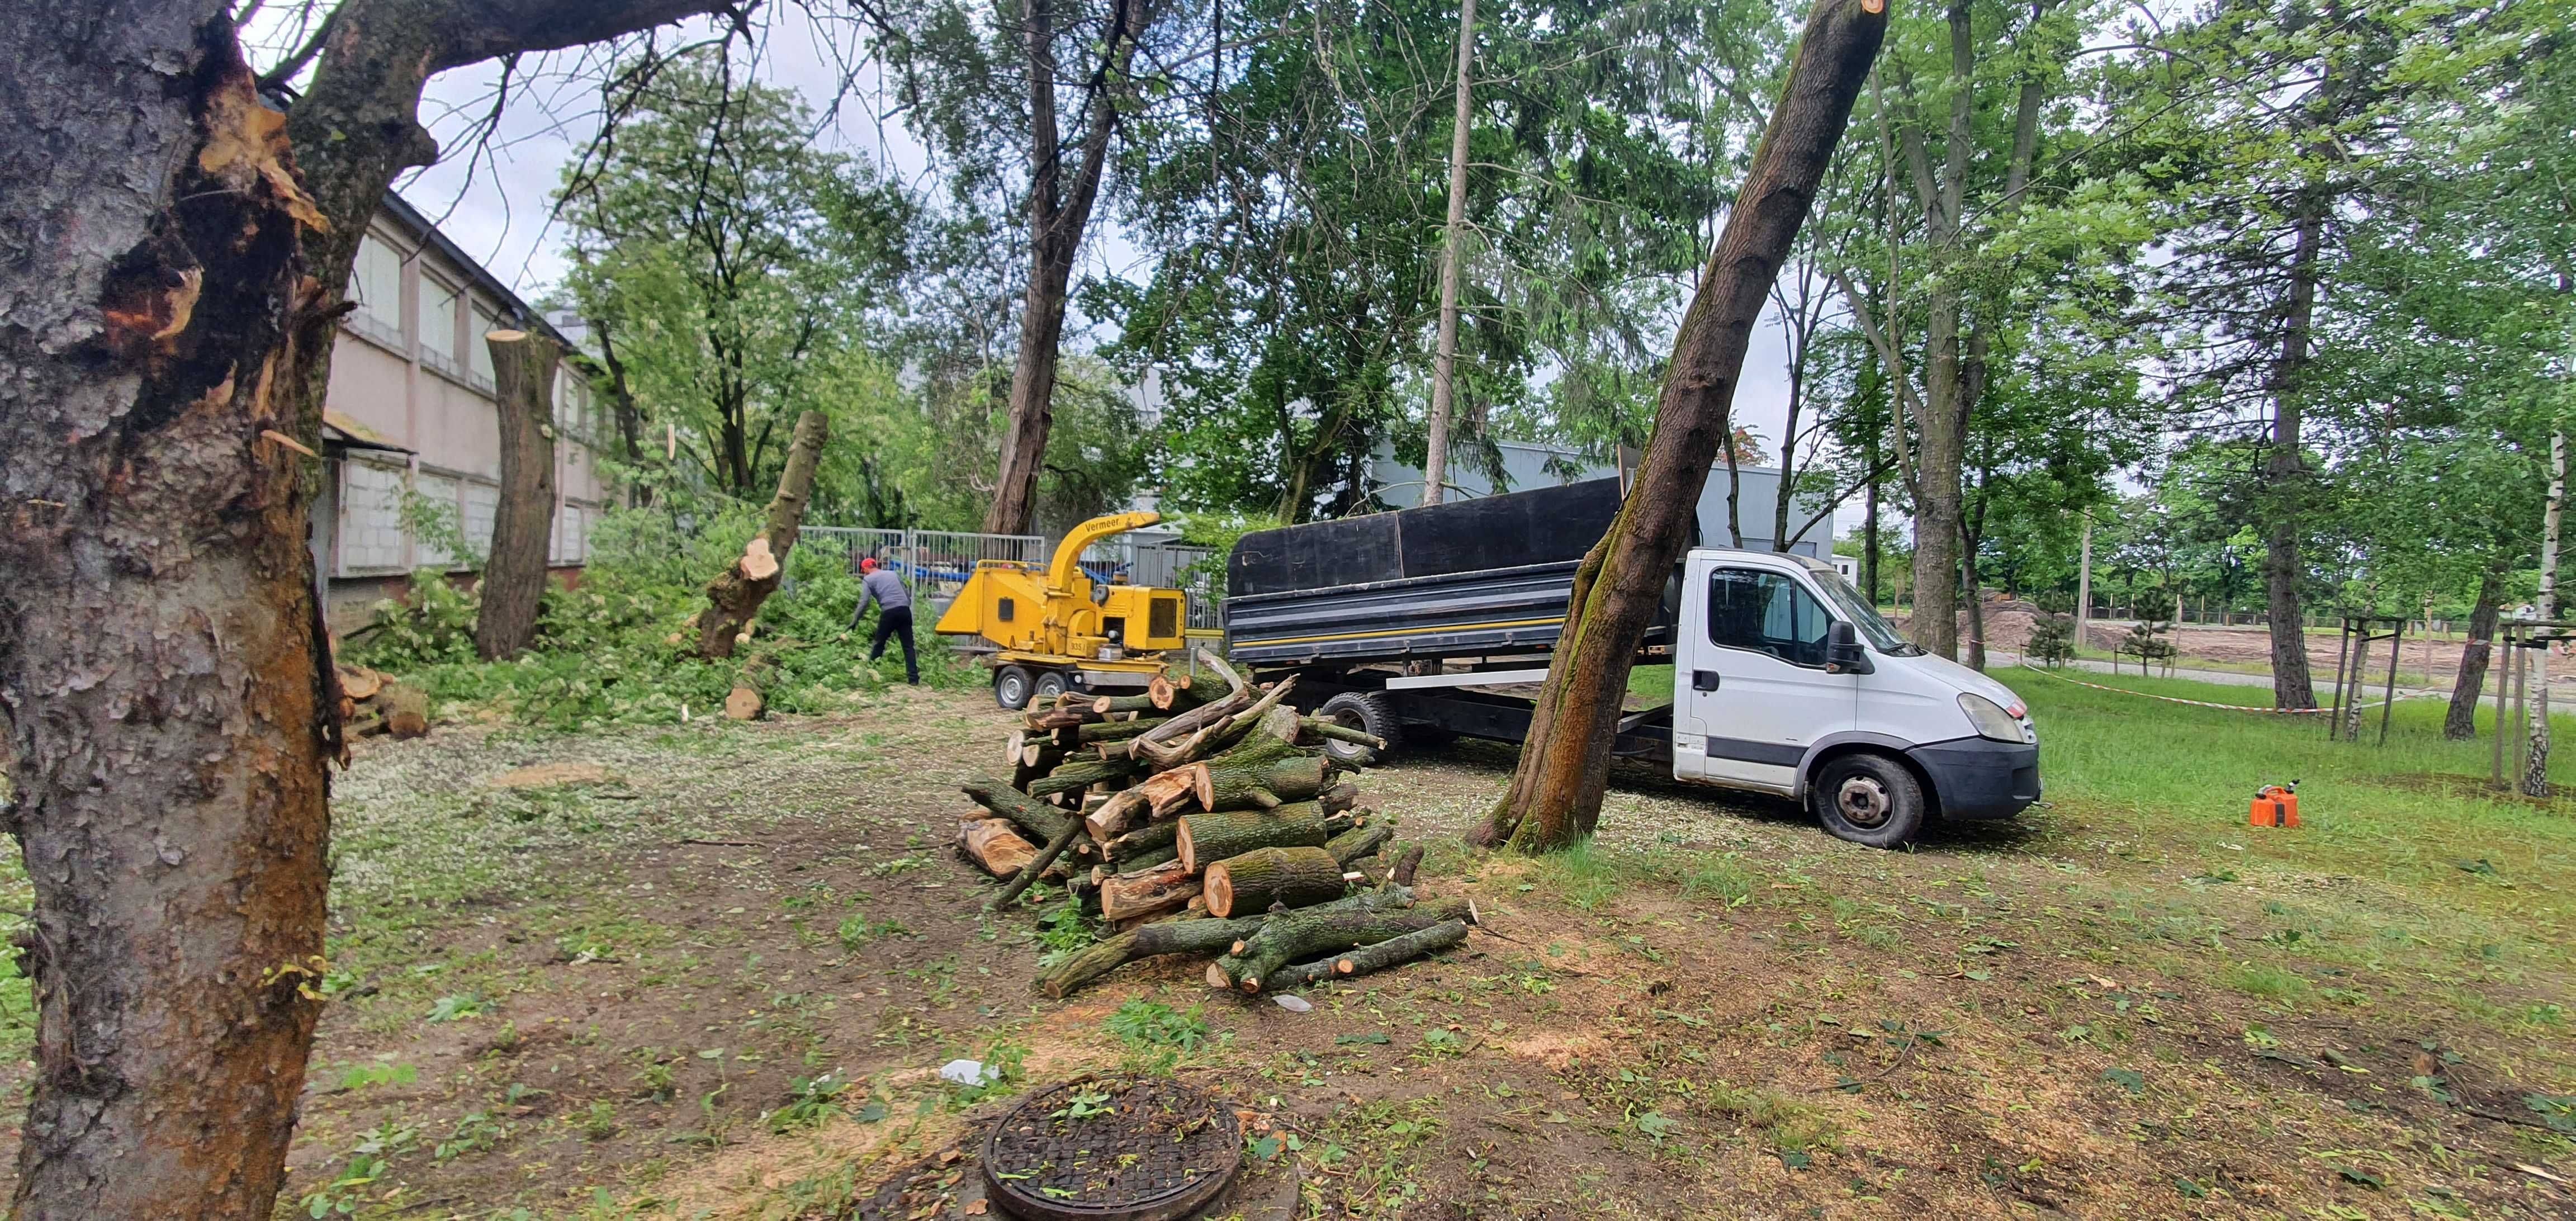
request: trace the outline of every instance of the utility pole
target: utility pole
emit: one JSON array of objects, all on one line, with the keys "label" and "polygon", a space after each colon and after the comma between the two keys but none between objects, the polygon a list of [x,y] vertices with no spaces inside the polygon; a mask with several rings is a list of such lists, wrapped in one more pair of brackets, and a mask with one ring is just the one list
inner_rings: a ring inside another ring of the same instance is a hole
[{"label": "utility pole", "polygon": [[2080,548],[2078,604],[2075,613],[2075,646],[2080,653],[2087,643],[2087,625],[2089,621],[2089,591],[2092,529],[2093,522],[2088,509],[2084,514]]},{"label": "utility pole", "polygon": [[1419,504],[1441,504],[1445,486],[1448,444],[1455,401],[1455,367],[1458,342],[1460,282],[1472,111],[1471,71],[1474,35],[1475,0],[1461,0],[1458,44],[1455,111],[1446,227],[1441,276],[1441,307],[1428,428],[1424,489]]}]

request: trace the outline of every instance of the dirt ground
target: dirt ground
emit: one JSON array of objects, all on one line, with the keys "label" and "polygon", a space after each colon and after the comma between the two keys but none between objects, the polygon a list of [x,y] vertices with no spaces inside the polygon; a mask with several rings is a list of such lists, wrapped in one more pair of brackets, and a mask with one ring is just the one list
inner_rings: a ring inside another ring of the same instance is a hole
[{"label": "dirt ground", "polygon": [[[335,970],[282,1216],[516,1218],[941,1216],[971,1160],[972,1134],[1016,1093],[1081,1072],[1155,1068],[1107,1019],[1134,1000],[1169,1006],[1207,1038],[1162,1063],[1249,1113],[1271,1173],[1302,1177],[1297,1216],[1436,1217],[2576,1217],[2576,1120],[2544,1102],[2576,1091],[2563,959],[2489,946],[2511,970],[2406,982],[2304,956],[2291,906],[2366,916],[2408,900],[2360,877],[2312,875],[2283,895],[2222,878],[2110,812],[2060,805],[2006,826],[1946,830],[1912,853],[1877,852],[1830,840],[1785,804],[1733,804],[1638,773],[1621,776],[1590,851],[1546,861],[1470,857],[1453,837],[1507,778],[1508,753],[1472,743],[1420,754],[1362,777],[1367,800],[1432,849],[1423,887],[1473,898],[1487,925],[1454,957],[1311,992],[1312,1013],[1208,991],[1196,960],[1135,964],[1064,1003],[1034,999],[1038,920],[981,913],[986,884],[952,852],[960,778],[994,755],[1009,722],[978,693],[900,692],[841,717],[539,736],[468,727],[371,749],[337,785]],[[1013,1080],[970,1093],[934,1076],[954,1057],[1013,1065]],[[882,1182],[924,1166],[922,1203],[887,1213],[863,1205]]]}]

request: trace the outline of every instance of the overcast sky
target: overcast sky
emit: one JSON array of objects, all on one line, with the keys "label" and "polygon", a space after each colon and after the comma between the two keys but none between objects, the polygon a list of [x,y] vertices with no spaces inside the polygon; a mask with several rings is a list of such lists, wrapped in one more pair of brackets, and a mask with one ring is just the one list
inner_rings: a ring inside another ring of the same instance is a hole
[{"label": "overcast sky", "polygon": [[[477,156],[464,140],[469,128],[489,110],[497,68],[489,65],[440,75],[431,82],[421,115],[449,155],[401,181],[396,189],[435,220],[452,240],[532,301],[559,280],[565,269],[561,228],[549,225],[548,200],[564,166],[595,128],[593,90],[538,79],[517,89],[498,126],[498,136]],[[935,177],[923,148],[896,124],[876,122],[865,101],[876,80],[863,76],[818,138],[836,151],[873,158],[926,192]],[[1788,399],[1781,329],[1768,318],[1755,334],[1735,406],[1738,419],[1776,447]],[[820,113],[840,94],[841,73],[828,63],[809,29],[784,22],[773,33],[761,57],[761,74],[769,83],[796,90]],[[1084,249],[1085,274],[1141,279],[1150,273],[1150,262],[1110,218],[1099,218]],[[1110,323],[1077,318],[1083,333],[1067,336],[1069,346],[1115,337]]]}]

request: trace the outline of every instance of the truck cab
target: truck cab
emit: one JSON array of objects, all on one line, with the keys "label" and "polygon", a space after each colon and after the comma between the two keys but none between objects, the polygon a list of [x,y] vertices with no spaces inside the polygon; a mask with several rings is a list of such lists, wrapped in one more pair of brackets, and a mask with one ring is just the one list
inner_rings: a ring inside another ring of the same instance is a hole
[{"label": "truck cab", "polygon": [[2040,798],[2037,735],[2021,700],[1994,679],[1911,646],[1826,563],[1795,555],[1702,548],[1687,553],[1672,634],[1671,768],[1676,779],[1775,794],[1807,803],[1827,830],[1840,837],[1882,847],[1907,842],[1930,816],[1969,819],[2010,817]]}]

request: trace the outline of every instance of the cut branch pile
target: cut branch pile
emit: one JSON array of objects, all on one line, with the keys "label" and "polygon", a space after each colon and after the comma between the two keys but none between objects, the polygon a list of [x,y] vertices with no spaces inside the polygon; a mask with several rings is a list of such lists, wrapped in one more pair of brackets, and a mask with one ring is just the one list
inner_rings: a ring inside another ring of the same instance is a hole
[{"label": "cut branch pile", "polygon": [[399,740],[424,737],[429,729],[429,703],[425,692],[372,669],[344,665],[337,668],[341,695],[339,711],[347,737],[387,734]]},{"label": "cut branch pile", "polygon": [[1394,838],[1392,821],[1358,806],[1358,788],[1335,774],[1343,764],[1319,749],[1328,737],[1384,749],[1379,739],[1299,713],[1290,703],[1295,677],[1254,685],[1210,652],[1199,653],[1200,673],[1166,670],[1138,696],[1072,692],[1028,709],[1005,743],[1000,770],[960,787],[982,810],[960,825],[959,851],[1005,884],[986,907],[1002,909],[1040,880],[1059,882],[1117,934],[1054,968],[1037,982],[1042,991],[1061,998],[1134,959],[1179,953],[1219,955],[1211,981],[1249,995],[1382,969],[1458,946],[1474,913],[1460,900],[1417,902],[1412,875],[1421,855],[1418,846],[1391,870],[1375,860]]}]

